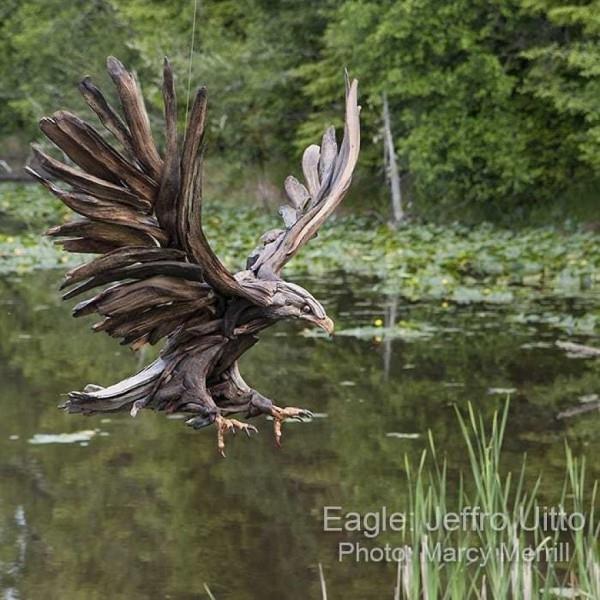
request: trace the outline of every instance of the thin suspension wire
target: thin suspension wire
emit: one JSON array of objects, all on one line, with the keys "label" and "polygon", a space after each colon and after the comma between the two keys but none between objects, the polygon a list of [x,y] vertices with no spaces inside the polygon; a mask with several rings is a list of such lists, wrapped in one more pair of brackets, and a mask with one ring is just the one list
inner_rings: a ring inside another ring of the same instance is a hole
[{"label": "thin suspension wire", "polygon": [[196,22],[197,16],[198,0],[194,0],[194,8],[193,17],[192,32],[190,49],[188,71],[187,99],[186,100],[186,116],[185,121],[187,125],[191,88],[191,82],[192,70],[193,56],[195,40]]}]

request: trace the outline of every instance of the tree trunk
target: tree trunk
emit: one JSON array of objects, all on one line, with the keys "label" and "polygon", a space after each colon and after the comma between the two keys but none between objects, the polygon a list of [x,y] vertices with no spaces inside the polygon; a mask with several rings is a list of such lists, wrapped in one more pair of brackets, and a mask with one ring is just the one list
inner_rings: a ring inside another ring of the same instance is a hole
[{"label": "tree trunk", "polygon": [[405,219],[403,207],[401,188],[401,180],[397,164],[392,132],[387,96],[384,92],[383,97],[383,117],[384,139],[384,160],[386,171],[390,186],[392,210],[392,218],[391,223],[395,227]]}]

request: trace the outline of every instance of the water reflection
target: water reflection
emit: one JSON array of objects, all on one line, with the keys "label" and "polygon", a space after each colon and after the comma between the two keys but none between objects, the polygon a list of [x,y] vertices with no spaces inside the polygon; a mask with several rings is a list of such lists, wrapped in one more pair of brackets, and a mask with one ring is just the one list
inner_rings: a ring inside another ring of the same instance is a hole
[{"label": "water reflection", "polygon": [[218,599],[319,598],[318,563],[322,561],[331,595],[352,598],[392,597],[394,567],[336,563],[336,538],[322,533],[321,510],[326,503],[370,511],[386,504],[401,511],[406,507],[402,473],[405,452],[416,458],[430,429],[455,472],[465,459],[452,407],[471,401],[487,416],[503,403],[505,389],[514,389],[508,439],[507,466],[527,450],[531,477],[544,470],[546,497],[558,494],[563,464],[563,441],[566,436],[575,449],[597,457],[600,446],[595,433],[600,419],[596,413],[557,422],[557,411],[598,390],[600,371],[598,361],[570,359],[553,345],[556,331],[508,320],[505,311],[412,305],[373,292],[372,282],[361,286],[341,278],[333,283],[309,282],[342,329],[369,326],[380,318],[385,326],[428,327],[426,337],[363,336],[300,337],[298,325],[278,325],[243,359],[243,374],[250,384],[286,404],[304,406],[324,415],[311,423],[286,426],[283,451],[274,450],[268,421],[258,422],[262,434],[250,440],[239,437],[229,443],[227,461],[217,457],[213,432],[194,432],[160,415],[142,414],[134,420],[125,415],[86,418],[66,415],[54,408],[63,393],[88,382],[109,383],[127,375],[152,358],[152,350],[140,358],[102,336],[92,334],[59,303],[54,272],[1,282],[0,342],[2,387],[0,398],[0,589],[4,598],[170,598],[181,600],[206,597],[203,586],[206,581]]}]

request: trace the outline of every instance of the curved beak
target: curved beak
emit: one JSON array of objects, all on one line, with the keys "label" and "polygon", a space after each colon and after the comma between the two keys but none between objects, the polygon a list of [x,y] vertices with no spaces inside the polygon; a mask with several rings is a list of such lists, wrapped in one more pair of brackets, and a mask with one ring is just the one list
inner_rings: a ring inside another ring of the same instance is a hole
[{"label": "curved beak", "polygon": [[299,318],[309,322],[312,324],[317,326],[325,331],[328,335],[332,335],[334,330],[334,324],[333,320],[326,316],[322,318],[319,318],[313,315],[303,315]]},{"label": "curved beak", "polygon": [[332,335],[334,331],[334,323],[332,319],[328,317],[324,317],[324,318],[316,320],[316,324],[330,335]]}]

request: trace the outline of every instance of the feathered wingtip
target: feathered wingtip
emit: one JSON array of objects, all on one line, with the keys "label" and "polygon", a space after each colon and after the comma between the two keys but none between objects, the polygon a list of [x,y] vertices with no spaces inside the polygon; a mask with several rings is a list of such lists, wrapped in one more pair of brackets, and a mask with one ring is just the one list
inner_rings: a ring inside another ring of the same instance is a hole
[{"label": "feathered wingtip", "polygon": [[341,143],[338,147],[334,127],[328,127],[322,137],[321,145],[313,144],[307,147],[303,154],[302,161],[303,183],[293,176],[286,178],[284,186],[289,205],[280,206],[279,212],[283,219],[285,228],[279,235],[278,241],[267,245],[259,251],[252,263],[253,270],[260,271],[264,274],[278,274],[286,263],[291,259],[301,246],[317,234],[319,228],[340,203],[348,190],[357,161],[360,144],[360,128],[358,99],[358,81],[350,78],[348,70],[344,68],[345,92],[345,110],[344,135]]}]

